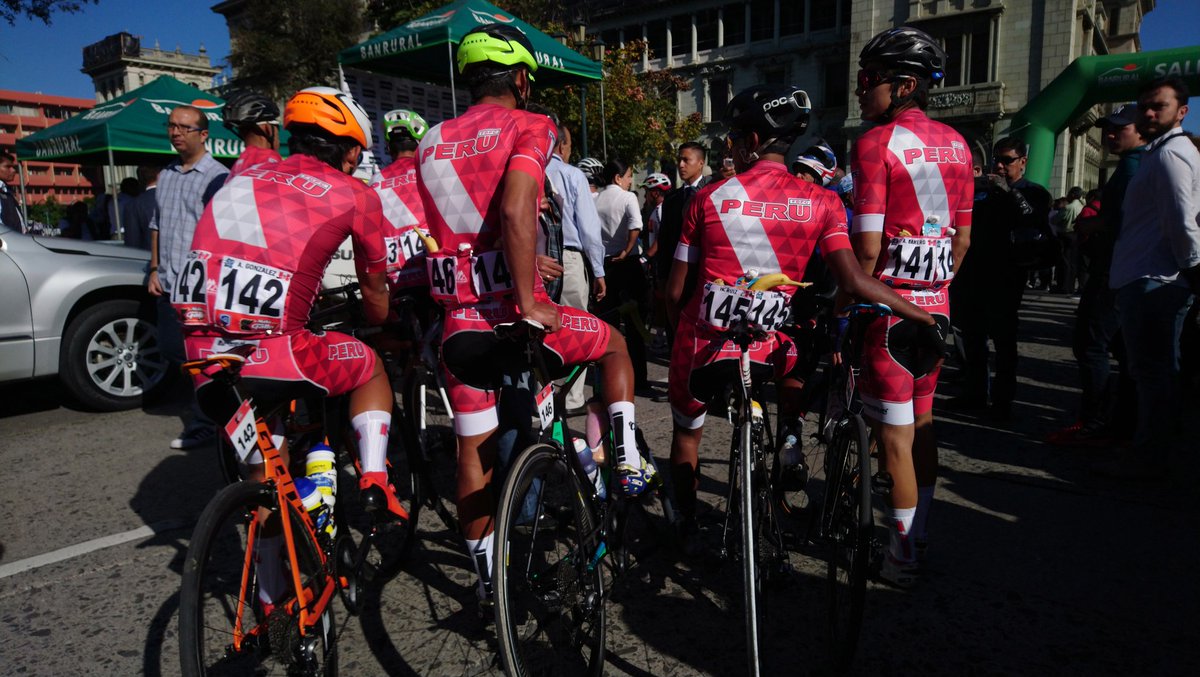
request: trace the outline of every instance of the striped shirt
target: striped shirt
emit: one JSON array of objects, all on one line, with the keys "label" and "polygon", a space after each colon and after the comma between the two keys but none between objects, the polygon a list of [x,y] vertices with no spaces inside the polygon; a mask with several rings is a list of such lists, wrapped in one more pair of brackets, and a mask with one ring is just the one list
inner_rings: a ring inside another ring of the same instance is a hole
[{"label": "striped shirt", "polygon": [[176,160],[161,171],[158,178],[156,194],[158,209],[156,216],[150,222],[149,229],[159,231],[159,281],[164,290],[171,289],[192,247],[192,240],[195,228],[208,202],[224,183],[228,170],[206,152],[190,169],[184,171],[180,160]]}]

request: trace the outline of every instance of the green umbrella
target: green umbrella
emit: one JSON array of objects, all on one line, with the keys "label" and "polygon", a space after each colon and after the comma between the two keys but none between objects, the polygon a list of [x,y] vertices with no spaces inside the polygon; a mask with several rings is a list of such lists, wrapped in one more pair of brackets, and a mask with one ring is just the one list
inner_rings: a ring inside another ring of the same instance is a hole
[{"label": "green umbrella", "polygon": [[455,48],[467,32],[481,25],[500,23],[515,26],[530,39],[539,68],[534,76],[538,86],[551,86],[602,79],[601,65],[564,46],[538,29],[483,0],[459,0],[367,41],[346,49],[339,54],[339,61],[343,65],[384,74],[416,78],[427,81],[453,84],[455,73]]},{"label": "green umbrella", "polygon": [[168,115],[174,107],[187,104],[199,108],[209,121],[209,136],[205,147],[218,159],[235,159],[245,147],[244,143],[221,124],[222,99],[168,76],[161,76],[152,82],[58,124],[18,140],[15,148],[19,159],[28,160],[73,162],[83,164],[142,164],[159,156],[166,161],[177,155],[168,138],[166,127]]}]

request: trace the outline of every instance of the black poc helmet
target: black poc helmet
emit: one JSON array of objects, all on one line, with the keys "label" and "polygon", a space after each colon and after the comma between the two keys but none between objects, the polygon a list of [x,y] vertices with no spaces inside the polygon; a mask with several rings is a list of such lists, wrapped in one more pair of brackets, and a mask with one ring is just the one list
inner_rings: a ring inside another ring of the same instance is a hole
[{"label": "black poc helmet", "polygon": [[885,68],[937,82],[944,77],[948,57],[939,44],[928,34],[918,29],[906,26],[886,30],[876,35],[864,46],[859,57],[859,66],[865,68],[868,63],[877,63]]},{"label": "black poc helmet", "polygon": [[740,92],[728,104],[724,120],[731,132],[756,132],[760,140],[758,152],[775,141],[781,139],[793,139],[803,134],[808,125],[811,108],[811,103],[806,91],[791,85],[756,85]]},{"label": "black poc helmet", "polygon": [[238,90],[231,94],[226,100],[223,110],[223,125],[228,129],[235,132],[243,125],[252,125],[267,122],[278,121],[280,112],[276,104],[263,94],[248,90]]}]

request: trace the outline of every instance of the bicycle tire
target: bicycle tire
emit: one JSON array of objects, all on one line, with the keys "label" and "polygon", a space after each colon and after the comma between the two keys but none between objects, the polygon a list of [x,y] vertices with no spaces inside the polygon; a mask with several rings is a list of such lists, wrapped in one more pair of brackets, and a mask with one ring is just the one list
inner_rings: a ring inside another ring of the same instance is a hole
[{"label": "bicycle tire", "polygon": [[763,640],[762,631],[765,626],[767,569],[765,562],[768,558],[769,540],[767,531],[770,527],[768,516],[770,497],[760,490],[764,474],[755,447],[761,445],[761,440],[755,440],[754,425],[741,424],[737,429],[740,440],[738,472],[738,508],[742,530],[741,556],[743,568],[743,586],[747,649],[748,674],[755,677],[761,673]]},{"label": "bicycle tire", "polygon": [[839,425],[827,454],[827,514],[826,519],[829,554],[827,565],[828,617],[831,658],[834,671],[839,674],[847,672],[854,661],[863,617],[872,533],[874,528],[871,498],[871,469],[866,425],[859,414],[844,418]]},{"label": "bicycle tire", "polygon": [[502,490],[497,521],[494,582],[496,625],[502,664],[510,677],[573,674],[601,675],[604,666],[606,614],[601,562],[594,561],[596,553],[594,521],[578,476],[556,448],[545,443],[526,448],[512,465]]},{"label": "bicycle tire", "polygon": [[[336,621],[331,602],[312,630],[301,639],[297,617],[286,614],[286,602],[278,603],[270,621],[262,617],[257,594],[258,574],[253,556],[247,557],[249,529],[259,508],[278,516],[278,504],[274,488],[266,483],[238,482],[222,489],[201,514],[192,537],[184,565],[180,595],[179,628],[181,673],[186,677],[213,677],[219,675],[316,675],[336,677],[338,671]],[[302,580],[318,598],[324,585],[333,584],[326,574],[318,546],[296,510],[289,504],[286,517],[291,520]],[[245,641],[237,648],[233,639],[235,624],[240,617]],[[301,643],[312,648],[307,652],[300,649]]]}]

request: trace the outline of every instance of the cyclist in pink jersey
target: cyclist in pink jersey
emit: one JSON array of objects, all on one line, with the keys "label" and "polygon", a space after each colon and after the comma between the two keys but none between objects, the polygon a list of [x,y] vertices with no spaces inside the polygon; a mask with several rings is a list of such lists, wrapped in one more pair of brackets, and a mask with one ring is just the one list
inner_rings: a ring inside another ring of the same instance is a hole
[{"label": "cyclist in pink jersey", "polygon": [[[694,523],[698,449],[702,436],[707,401],[736,376],[740,350],[718,334],[732,318],[722,314],[719,296],[739,279],[782,273],[792,280],[800,280],[817,246],[844,291],[864,300],[887,304],[915,323],[933,324],[933,318],[860,270],[851,250],[844,209],[834,193],[790,174],[783,160],[788,148],[807,128],[810,106],[807,93],[792,86],[762,85],[741,92],[727,105],[728,145],[737,174],[702,188],[686,207],[681,236],[667,283],[668,311],[677,330],[670,363],[669,392],[674,424],[671,459],[673,481],[686,542],[696,530]],[[788,421],[798,416],[797,399],[801,383],[791,376],[799,357],[793,340],[781,332],[771,331],[767,340],[750,345],[752,370],[781,381],[779,401],[782,420]],[[780,286],[773,291],[755,320],[764,327],[783,321],[795,286]],[[688,290],[688,279],[694,276],[698,281]],[[778,302],[778,313],[771,311],[772,302]]]},{"label": "cyclist in pink jersey", "polygon": [[551,303],[536,272],[537,217],[545,170],[555,144],[552,122],[546,116],[525,111],[537,65],[529,40],[514,27],[492,24],[468,32],[458,48],[458,69],[471,91],[473,104],[463,115],[433,127],[419,144],[417,174],[429,228],[441,251],[428,255],[431,293],[446,309],[443,334],[443,362],[458,440],[458,516],[480,580],[476,590],[484,608],[490,603],[490,579],[495,501],[490,486],[498,441],[497,390],[503,367],[518,357],[505,355],[506,345],[497,340],[492,327],[524,318],[544,325],[551,368],[591,361],[599,362],[615,438],[617,473],[626,492],[637,493],[646,487],[652,476],[643,470],[635,439],[632,370],[623,338],[606,324],[586,312]]},{"label": "cyclist in pink jersey", "polygon": [[280,145],[279,132],[279,110],[275,103],[263,94],[248,90],[238,90],[228,97],[223,108],[223,125],[245,142],[245,147],[232,167],[226,182],[250,167],[266,162],[278,162],[282,159],[279,150]]},{"label": "cyclist in pink jersey", "polygon": [[388,148],[393,162],[379,172],[378,181],[370,186],[379,194],[385,219],[391,227],[385,235],[387,250],[387,272],[393,293],[427,285],[425,266],[426,248],[420,235],[428,235],[423,204],[417,188],[415,155],[418,144],[428,130],[428,125],[422,117],[413,111],[397,109],[384,114],[384,125]]},{"label": "cyclist in pink jersey", "polygon": [[[291,156],[285,161],[249,167],[218,191],[199,220],[184,270],[170,294],[188,335],[185,343],[189,360],[227,351],[232,345],[251,344],[258,348],[242,368],[242,384],[260,406],[305,396],[350,394],[351,423],[358,437],[364,501],[368,510],[393,519],[408,518],[386,479],[386,450],[393,395],[381,364],[372,350],[353,337],[335,332],[314,333],[305,328],[324,270],[341,242],[352,237],[367,321],[383,323],[387,313],[383,217],[377,193],[348,176],[371,141],[368,115],[346,94],[324,86],[298,91],[286,105],[284,120],[291,135]],[[197,398],[215,408],[217,392],[204,377],[196,377]],[[261,458],[251,457],[251,473]]]},{"label": "cyclist in pink jersey", "polygon": [[[863,269],[899,292],[905,298],[936,316],[941,337],[949,327],[948,286],[969,245],[973,191],[972,157],[964,139],[950,127],[929,119],[924,112],[930,85],[944,77],[947,57],[937,42],[920,30],[904,26],[878,33],[861,51],[856,91],[864,120],[875,123],[854,145],[852,157],[855,203],[851,239]],[[894,483],[891,493],[890,543],[881,574],[886,580],[906,588],[915,582],[918,555],[923,556],[927,518],[937,476],[937,445],[932,426],[932,402],[942,357],[919,349],[922,329],[894,317],[875,322],[866,336],[864,376],[859,385],[866,412],[883,447],[886,468]]]}]

